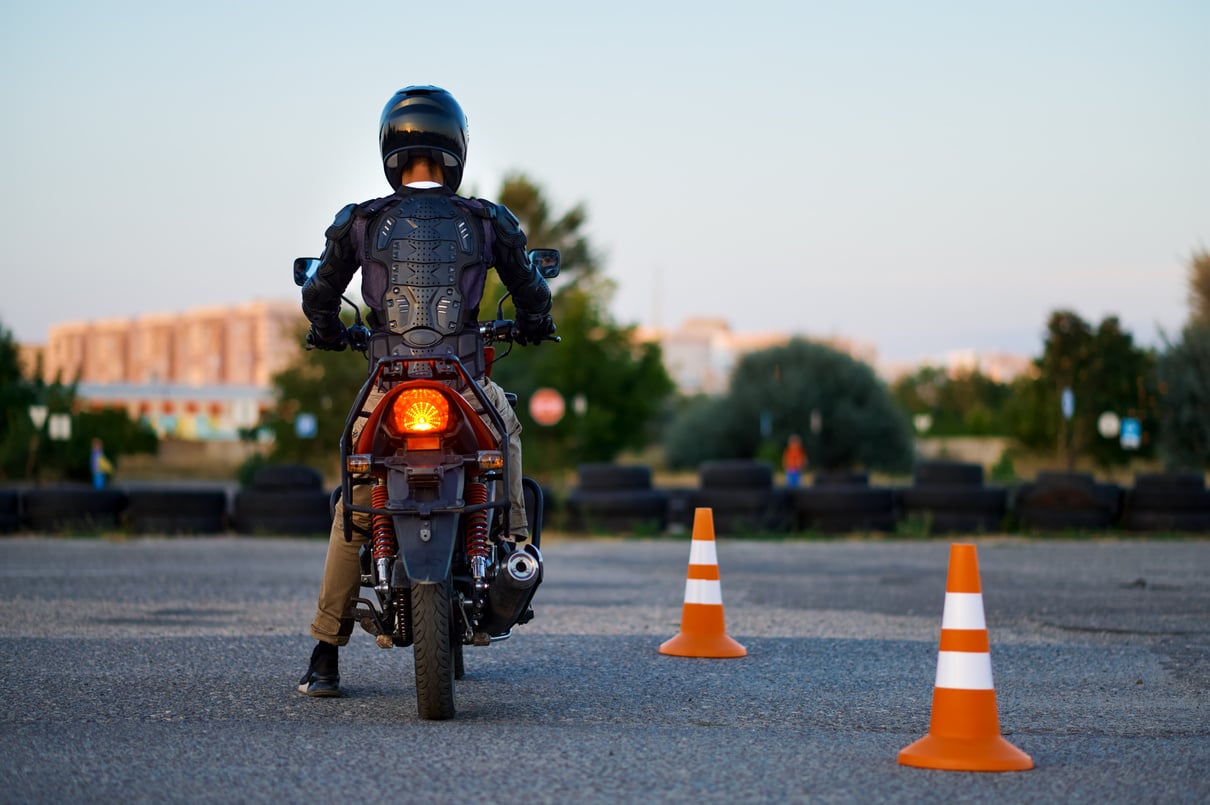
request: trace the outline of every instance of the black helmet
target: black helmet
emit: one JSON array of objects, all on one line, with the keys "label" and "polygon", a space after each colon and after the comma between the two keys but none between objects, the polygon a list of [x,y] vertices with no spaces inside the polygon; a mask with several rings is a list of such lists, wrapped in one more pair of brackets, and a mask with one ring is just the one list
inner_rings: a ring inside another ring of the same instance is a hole
[{"label": "black helmet", "polygon": [[429,156],[443,165],[444,183],[450,190],[456,190],[461,182],[468,141],[467,120],[459,104],[447,90],[432,86],[409,86],[395,93],[383,110],[380,123],[380,147],[385,175],[392,186],[398,190],[402,169],[410,157],[420,155]]}]

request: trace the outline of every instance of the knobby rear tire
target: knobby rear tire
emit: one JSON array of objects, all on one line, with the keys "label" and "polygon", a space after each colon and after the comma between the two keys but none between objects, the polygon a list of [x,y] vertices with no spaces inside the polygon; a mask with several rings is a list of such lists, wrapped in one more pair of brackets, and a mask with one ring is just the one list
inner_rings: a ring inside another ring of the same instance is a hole
[{"label": "knobby rear tire", "polygon": [[421,719],[442,720],[453,718],[455,714],[454,681],[455,675],[455,659],[451,643],[451,601],[450,580],[437,584],[425,584],[413,583],[411,587],[414,665],[418,712]]}]

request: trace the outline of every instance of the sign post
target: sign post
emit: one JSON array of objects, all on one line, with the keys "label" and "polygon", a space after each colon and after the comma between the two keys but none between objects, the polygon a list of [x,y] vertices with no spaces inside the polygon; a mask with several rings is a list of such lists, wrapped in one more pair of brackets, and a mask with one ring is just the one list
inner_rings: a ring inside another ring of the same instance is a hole
[{"label": "sign post", "polygon": [[29,408],[29,415],[35,429],[40,431],[47,420],[48,414],[48,407],[45,405],[31,405]]},{"label": "sign post", "polygon": [[304,412],[297,414],[295,421],[295,431],[297,436],[302,439],[312,439],[316,437],[317,433],[317,417],[313,414]]},{"label": "sign post", "polygon": [[48,435],[51,440],[60,441],[65,441],[70,440],[72,431],[72,424],[70,414],[64,413],[49,414],[48,423]]}]

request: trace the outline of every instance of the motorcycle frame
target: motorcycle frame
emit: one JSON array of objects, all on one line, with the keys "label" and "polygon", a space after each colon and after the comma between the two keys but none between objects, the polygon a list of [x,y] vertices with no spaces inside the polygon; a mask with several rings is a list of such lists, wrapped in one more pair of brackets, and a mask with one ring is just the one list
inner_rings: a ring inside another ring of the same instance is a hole
[{"label": "motorcycle frame", "polygon": [[[469,373],[456,355],[436,356],[384,356],[378,360],[352,405],[340,438],[341,474],[341,492],[343,507],[343,532],[346,541],[351,541],[354,527],[352,519],[354,513],[394,517],[411,515],[425,517],[435,513],[471,514],[481,510],[504,509],[502,532],[506,538],[510,535],[508,514],[512,504],[508,494],[511,471],[510,458],[502,437],[491,436],[503,457],[501,482],[505,493],[501,499],[482,504],[409,509],[395,508],[380,508],[355,504],[352,499],[353,475],[348,469],[347,460],[353,446],[353,429],[358,419],[364,417],[368,420],[365,428],[376,427],[381,418],[374,416],[390,397],[386,396],[372,409],[365,412],[365,402],[380,383],[390,384],[383,389],[388,393],[399,386],[415,380],[461,380],[474,394],[498,434],[508,434],[503,419],[480,385]],[[410,369],[415,365],[428,365],[428,373],[418,372],[414,377]],[[462,395],[451,385],[452,394]]]}]

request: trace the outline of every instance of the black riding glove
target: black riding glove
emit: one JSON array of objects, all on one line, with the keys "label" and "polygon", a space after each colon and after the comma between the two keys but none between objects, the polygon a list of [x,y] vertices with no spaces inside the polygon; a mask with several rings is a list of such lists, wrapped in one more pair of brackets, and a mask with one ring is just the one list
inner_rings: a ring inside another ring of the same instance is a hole
[{"label": "black riding glove", "polygon": [[533,315],[529,314],[519,314],[516,325],[517,329],[514,339],[516,343],[523,346],[530,345],[536,345],[552,336],[556,329],[552,317],[548,314]]},{"label": "black riding glove", "polygon": [[315,348],[333,351],[344,351],[348,342],[348,335],[345,326],[338,319],[333,326],[323,326],[313,323],[307,335],[306,341],[309,348]]}]

